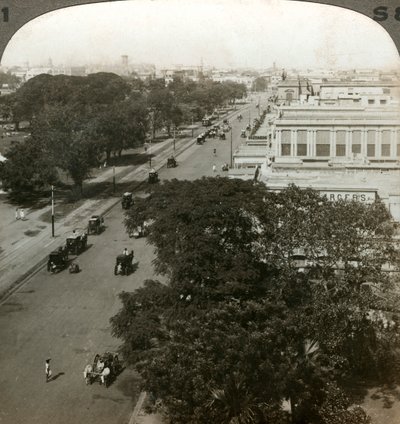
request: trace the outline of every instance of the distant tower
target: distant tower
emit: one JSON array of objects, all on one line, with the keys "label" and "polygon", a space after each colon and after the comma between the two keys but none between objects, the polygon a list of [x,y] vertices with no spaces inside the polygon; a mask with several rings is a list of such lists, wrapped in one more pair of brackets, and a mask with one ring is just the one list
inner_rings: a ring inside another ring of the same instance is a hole
[{"label": "distant tower", "polygon": [[121,55],[122,65],[122,66],[127,67],[128,65],[128,55]]},{"label": "distant tower", "polygon": [[274,60],[273,65],[273,71],[276,71],[276,63]]}]

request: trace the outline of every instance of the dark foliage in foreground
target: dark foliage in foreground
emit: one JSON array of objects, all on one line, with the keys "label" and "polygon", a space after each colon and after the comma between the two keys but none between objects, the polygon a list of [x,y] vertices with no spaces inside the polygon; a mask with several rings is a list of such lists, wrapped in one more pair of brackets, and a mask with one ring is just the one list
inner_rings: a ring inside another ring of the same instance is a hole
[{"label": "dark foliage in foreground", "polygon": [[[384,267],[396,261],[396,253],[391,240],[393,230],[385,207],[379,202],[368,205],[352,202],[329,202],[312,190],[301,190],[293,186],[278,193],[268,192],[265,186],[237,180],[207,178],[195,181],[171,181],[154,188],[147,198],[139,199],[127,214],[125,222],[128,232],[146,219],[150,222],[149,242],[155,247],[156,257],[154,264],[157,272],[168,277],[168,285],[149,280],[134,293],[121,293],[122,309],[111,319],[114,336],[121,338],[123,355],[141,372],[145,388],[161,400],[172,423],[275,423],[368,424],[368,419],[361,408],[349,408],[351,403],[340,386],[344,378],[390,373],[398,360],[399,337],[398,332],[397,298],[393,293],[393,282]],[[291,405],[291,415],[282,406],[284,401]]]}]

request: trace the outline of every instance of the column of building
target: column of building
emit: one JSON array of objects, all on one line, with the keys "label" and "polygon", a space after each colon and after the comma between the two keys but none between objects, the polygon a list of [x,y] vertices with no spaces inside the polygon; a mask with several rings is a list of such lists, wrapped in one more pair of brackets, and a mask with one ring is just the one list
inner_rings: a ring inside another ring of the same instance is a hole
[{"label": "column of building", "polygon": [[350,129],[346,129],[346,138],[345,157],[351,157],[352,155],[351,144],[352,134]]},{"label": "column of building", "polygon": [[382,135],[382,130],[379,128],[378,128],[376,133],[375,144],[375,158],[380,159],[381,157],[381,153]]},{"label": "column of building", "polygon": [[331,127],[330,130],[330,156],[332,157],[336,157],[336,132],[335,132],[333,127]]},{"label": "column of building", "polygon": [[276,150],[275,148],[276,155],[277,157],[282,155],[282,151],[281,140],[282,133],[281,130],[276,130],[276,137],[275,141],[276,145]]},{"label": "column of building", "polygon": [[297,156],[297,131],[296,129],[292,129],[291,132],[291,156],[293,157]]},{"label": "column of building", "polygon": [[361,131],[361,154],[363,157],[367,157],[367,129],[365,128],[364,127]]},{"label": "column of building", "polygon": [[390,155],[391,159],[396,159],[397,157],[397,144],[396,135],[396,131],[393,127],[391,130],[391,138],[390,142],[391,146],[390,151]]}]

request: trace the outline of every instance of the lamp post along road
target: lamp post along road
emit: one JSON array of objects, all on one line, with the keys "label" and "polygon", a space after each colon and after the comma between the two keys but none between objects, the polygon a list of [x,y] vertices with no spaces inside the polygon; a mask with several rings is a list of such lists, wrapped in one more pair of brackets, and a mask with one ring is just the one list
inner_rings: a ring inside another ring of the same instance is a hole
[{"label": "lamp post along road", "polygon": [[116,190],[116,186],[115,173],[115,166],[113,166],[113,192],[114,194]]},{"label": "lamp post along road", "polygon": [[155,137],[155,114],[153,110],[150,114],[151,118],[152,129],[150,138],[149,149],[149,163],[150,169],[152,166],[151,154],[152,140],[154,135]]},{"label": "lamp post along road", "polygon": [[230,168],[234,167],[233,166],[233,154],[232,150],[233,142],[233,128],[231,128],[230,139]]},{"label": "lamp post along road", "polygon": [[52,237],[55,237],[54,221],[54,187],[52,184],[51,189],[51,208],[52,214],[51,218],[52,230]]}]

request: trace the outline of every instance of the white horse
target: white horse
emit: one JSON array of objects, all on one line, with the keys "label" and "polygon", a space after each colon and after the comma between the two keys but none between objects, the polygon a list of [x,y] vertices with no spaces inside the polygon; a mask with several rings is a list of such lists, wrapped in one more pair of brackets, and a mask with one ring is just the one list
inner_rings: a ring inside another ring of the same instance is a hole
[{"label": "white horse", "polygon": [[101,382],[104,386],[106,384],[105,381],[107,377],[108,377],[110,373],[110,369],[107,367],[105,367],[101,373],[100,377],[101,381]]},{"label": "white horse", "polygon": [[83,373],[85,381],[87,385],[90,384],[91,380],[91,377],[93,369],[92,365],[88,364],[85,368]]}]

